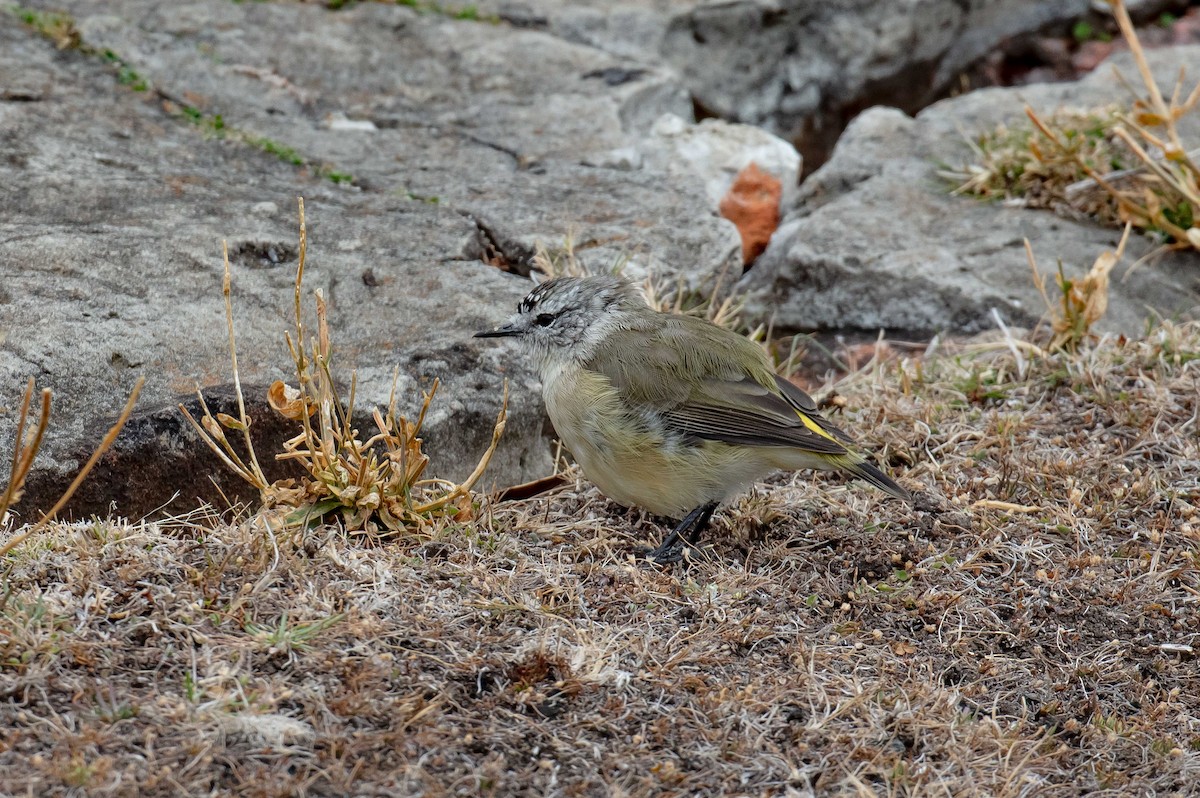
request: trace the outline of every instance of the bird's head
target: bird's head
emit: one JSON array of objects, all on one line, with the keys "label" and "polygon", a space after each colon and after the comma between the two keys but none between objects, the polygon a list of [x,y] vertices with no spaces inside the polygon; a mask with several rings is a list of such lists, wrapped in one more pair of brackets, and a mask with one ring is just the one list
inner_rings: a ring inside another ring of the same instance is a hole
[{"label": "bird's head", "polygon": [[573,360],[587,360],[611,330],[633,326],[638,316],[651,312],[638,291],[626,281],[616,276],[603,275],[583,277],[559,277],[540,284],[518,303],[517,312],[497,329],[475,333],[478,338],[513,337],[519,340],[537,356],[542,366]]}]

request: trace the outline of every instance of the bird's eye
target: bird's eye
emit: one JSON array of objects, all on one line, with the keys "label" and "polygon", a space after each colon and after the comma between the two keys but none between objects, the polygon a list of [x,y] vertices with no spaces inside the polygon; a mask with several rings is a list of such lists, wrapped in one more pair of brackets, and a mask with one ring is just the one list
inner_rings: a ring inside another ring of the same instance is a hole
[{"label": "bird's eye", "polygon": [[555,314],[541,313],[536,317],[535,322],[539,327],[546,327],[552,324],[556,318]]}]

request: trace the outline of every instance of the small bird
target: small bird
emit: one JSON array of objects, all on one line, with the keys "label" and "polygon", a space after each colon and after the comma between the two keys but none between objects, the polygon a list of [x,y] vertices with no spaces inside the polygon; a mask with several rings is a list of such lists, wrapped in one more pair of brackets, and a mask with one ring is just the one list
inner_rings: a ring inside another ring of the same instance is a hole
[{"label": "small bird", "polygon": [[649,307],[636,288],[616,276],[558,277],[538,285],[518,305],[517,312],[497,329],[475,333],[476,338],[517,337],[533,355],[542,381],[545,406],[556,431],[589,478],[612,500],[683,520],[649,557],[663,564],[681,558],[680,540],[695,547],[719,503],[774,471],[808,468],[846,472],[910,503],[912,495],[851,447],[852,439],[821,416],[812,398],[775,372],[763,349],[747,338],[698,318],[660,312]]}]

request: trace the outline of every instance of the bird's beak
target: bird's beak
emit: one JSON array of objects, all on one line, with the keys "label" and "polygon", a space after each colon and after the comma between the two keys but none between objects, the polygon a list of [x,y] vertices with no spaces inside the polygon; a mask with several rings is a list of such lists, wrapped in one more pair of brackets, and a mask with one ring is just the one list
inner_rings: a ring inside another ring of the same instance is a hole
[{"label": "bird's beak", "polygon": [[518,336],[524,332],[511,323],[506,323],[495,329],[482,331],[475,333],[473,337],[478,338],[492,338]]}]

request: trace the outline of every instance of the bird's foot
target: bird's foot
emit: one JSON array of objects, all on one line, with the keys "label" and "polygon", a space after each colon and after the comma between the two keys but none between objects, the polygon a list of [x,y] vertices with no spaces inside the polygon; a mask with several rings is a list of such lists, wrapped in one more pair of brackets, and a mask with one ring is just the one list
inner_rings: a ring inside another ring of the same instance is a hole
[{"label": "bird's foot", "polygon": [[717,502],[712,502],[693,510],[675,527],[658,548],[651,550],[639,550],[638,555],[661,565],[665,565],[683,561],[687,552],[696,548],[703,531],[708,524],[717,506]]},{"label": "bird's foot", "polygon": [[667,565],[682,562],[685,558],[685,552],[694,549],[690,544],[669,541],[654,549],[641,548],[636,552],[638,557],[644,559],[652,561],[660,565]]}]

